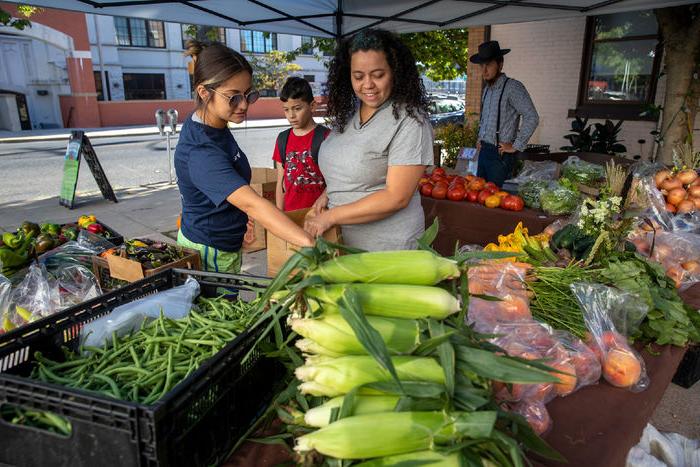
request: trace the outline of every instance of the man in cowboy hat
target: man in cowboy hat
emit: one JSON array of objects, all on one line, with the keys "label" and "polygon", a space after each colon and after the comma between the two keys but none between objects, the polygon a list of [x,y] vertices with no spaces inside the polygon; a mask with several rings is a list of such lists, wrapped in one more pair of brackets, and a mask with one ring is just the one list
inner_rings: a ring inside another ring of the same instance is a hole
[{"label": "man in cowboy hat", "polygon": [[482,94],[481,105],[480,124],[477,147],[479,152],[478,171],[477,175],[500,186],[508,179],[512,177],[515,163],[515,153],[524,150],[539,121],[538,114],[526,89],[521,82],[508,77],[503,73],[504,57],[511,49],[501,49],[497,41],[489,41],[481,44],[478,49],[478,53],[470,57],[471,62],[480,65],[486,85]]}]

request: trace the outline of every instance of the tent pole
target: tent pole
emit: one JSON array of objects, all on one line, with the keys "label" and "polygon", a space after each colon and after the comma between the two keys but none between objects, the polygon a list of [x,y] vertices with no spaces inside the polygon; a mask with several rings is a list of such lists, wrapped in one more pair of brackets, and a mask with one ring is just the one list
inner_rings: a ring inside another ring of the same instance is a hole
[{"label": "tent pole", "polygon": [[342,37],[343,4],[343,0],[337,0],[337,5],[335,23],[335,34],[336,44],[339,45],[341,41]]}]

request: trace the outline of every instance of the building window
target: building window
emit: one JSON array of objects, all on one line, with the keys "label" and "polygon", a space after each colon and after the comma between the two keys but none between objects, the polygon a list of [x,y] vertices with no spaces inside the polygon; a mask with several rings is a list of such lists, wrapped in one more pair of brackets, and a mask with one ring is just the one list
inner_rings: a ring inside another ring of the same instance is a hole
[{"label": "building window", "polygon": [[226,37],[225,28],[222,27],[206,26],[199,25],[181,24],[182,38],[182,46],[185,50],[187,41],[193,39],[202,42],[218,42],[226,45]]},{"label": "building window", "polygon": [[314,50],[313,43],[314,42],[313,37],[307,36],[301,36],[301,53],[304,55],[312,55],[314,54]]},{"label": "building window", "polygon": [[656,19],[653,11],[649,10],[600,16],[588,18],[584,56],[577,108],[574,114],[596,118],[638,119],[645,107],[654,101],[661,57],[661,50]]},{"label": "building window", "polygon": [[114,22],[117,39],[117,44],[123,46],[161,48],[165,48],[165,43],[164,26],[162,21],[156,21],[134,18],[118,17],[114,17]]},{"label": "building window", "polygon": [[307,74],[309,75],[304,75],[303,77],[306,81],[310,83],[314,83],[315,81],[315,75],[311,74]]},{"label": "building window", "polygon": [[107,94],[105,100],[105,97],[101,75],[100,71],[93,71],[94,76],[95,84],[97,95],[97,101],[111,100],[111,96],[108,71],[104,71],[107,89],[106,90]]},{"label": "building window", "polygon": [[125,97],[126,100],[159,100],[166,99],[165,84],[164,74],[132,73],[124,73],[123,77]]},{"label": "building window", "polygon": [[273,33],[267,33],[260,31],[254,31],[240,30],[241,47],[241,51],[251,53],[266,53],[277,49],[277,34]]}]

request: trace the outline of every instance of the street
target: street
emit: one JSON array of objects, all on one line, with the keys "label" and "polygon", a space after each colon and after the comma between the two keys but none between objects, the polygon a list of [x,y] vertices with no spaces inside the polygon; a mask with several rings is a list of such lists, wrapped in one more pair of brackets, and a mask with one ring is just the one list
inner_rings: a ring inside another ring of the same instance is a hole
[{"label": "street", "polygon": [[[40,141],[38,142],[12,143],[0,143],[0,172],[2,179],[0,186],[0,205],[12,202],[25,201],[59,195],[62,176],[63,164],[67,141]],[[106,138],[96,138],[91,142],[110,183],[114,189],[132,187],[167,181],[169,177],[166,143],[166,139],[157,135],[146,136],[125,136]],[[234,136],[253,167],[272,167],[271,159],[276,136],[284,128],[257,128],[255,129],[237,129],[233,131]],[[86,163],[82,161],[77,188],[78,194],[99,191]],[[177,136],[171,139],[174,154]]]}]

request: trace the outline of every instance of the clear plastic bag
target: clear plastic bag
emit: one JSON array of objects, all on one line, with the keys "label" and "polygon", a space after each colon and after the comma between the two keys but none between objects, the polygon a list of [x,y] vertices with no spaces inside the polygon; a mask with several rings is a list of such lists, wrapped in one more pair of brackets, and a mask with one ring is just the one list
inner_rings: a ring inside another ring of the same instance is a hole
[{"label": "clear plastic bag", "polygon": [[562,176],[565,177],[574,182],[580,183],[584,185],[591,185],[605,177],[605,167],[601,165],[588,162],[582,160],[576,156],[570,156],[562,164]]},{"label": "clear plastic bag", "polygon": [[[529,309],[529,300],[526,287],[524,283],[527,272],[532,266],[528,264],[511,262],[505,263],[488,261],[468,268],[469,286],[470,295],[478,295],[470,298],[468,312],[468,323],[473,325],[477,331],[486,333],[490,332],[500,323],[507,323],[515,321],[532,320],[532,315]],[[496,301],[478,297],[480,295],[501,299]]]},{"label": "clear plastic bag", "polygon": [[0,334],[4,333],[7,329],[5,329],[5,324],[9,321],[13,308],[11,297],[12,291],[12,285],[9,279],[2,275],[0,275],[0,323]]},{"label": "clear plastic bag", "polygon": [[20,284],[13,290],[11,299],[14,304],[14,310],[9,320],[16,326],[21,326],[29,322],[54,314],[60,307],[60,299],[57,286],[55,282],[50,276],[44,266],[40,264],[31,264],[27,274]]},{"label": "clear plastic bag", "polygon": [[661,264],[678,289],[685,290],[700,281],[700,235],[688,232],[668,232],[660,231],[655,233],[638,230],[629,236],[629,240],[634,244],[639,253]]},{"label": "clear plastic bag", "polygon": [[77,239],[77,243],[82,247],[96,252],[94,254],[99,254],[105,251],[117,247],[115,245],[104,237],[83,229],[79,233]]},{"label": "clear plastic bag", "polygon": [[641,392],[649,386],[649,379],[646,373],[644,361],[640,355],[628,343],[626,337],[619,333],[610,314],[623,314],[625,309],[624,305],[629,300],[630,295],[604,285],[591,283],[575,283],[570,286],[573,293],[581,307],[586,325],[591,333],[587,342],[601,363],[603,376],[611,385],[629,390],[633,392]]},{"label": "clear plastic bag", "polygon": [[510,410],[523,416],[535,433],[541,436],[550,431],[552,427],[552,420],[544,402],[521,402],[513,405]]},{"label": "clear plastic bag", "polygon": [[540,203],[543,211],[550,215],[564,215],[572,213],[576,210],[579,205],[580,199],[580,193],[553,181],[540,195]]},{"label": "clear plastic bag", "polygon": [[516,177],[505,182],[510,183],[522,185],[527,182],[534,181],[541,181],[556,180],[559,172],[559,164],[554,161],[538,161],[524,160],[522,168]]},{"label": "clear plastic bag", "polygon": [[600,379],[602,372],[601,364],[596,355],[583,341],[567,331],[555,330],[554,337],[562,346],[568,357],[568,361],[574,368],[577,379],[576,390],[586,386],[597,384]]},{"label": "clear plastic bag", "polygon": [[101,289],[92,271],[82,266],[75,265],[65,267],[59,270],[55,276],[59,292],[61,309],[76,305],[96,297],[102,294]]},{"label": "clear plastic bag", "polygon": [[49,272],[56,273],[61,269],[65,267],[79,265],[89,269],[92,269],[92,257],[99,254],[101,250],[91,247],[87,242],[80,243],[76,241],[69,241],[62,245],[43,254],[39,258],[39,262],[45,266]]},{"label": "clear plastic bag", "polygon": [[111,313],[85,325],[81,331],[81,342],[87,346],[100,347],[111,338],[113,332],[120,337],[138,329],[145,319],[159,318],[161,312],[167,317],[173,319],[182,319],[188,315],[196,298],[200,292],[199,282],[189,276],[184,284],[117,307]]}]

